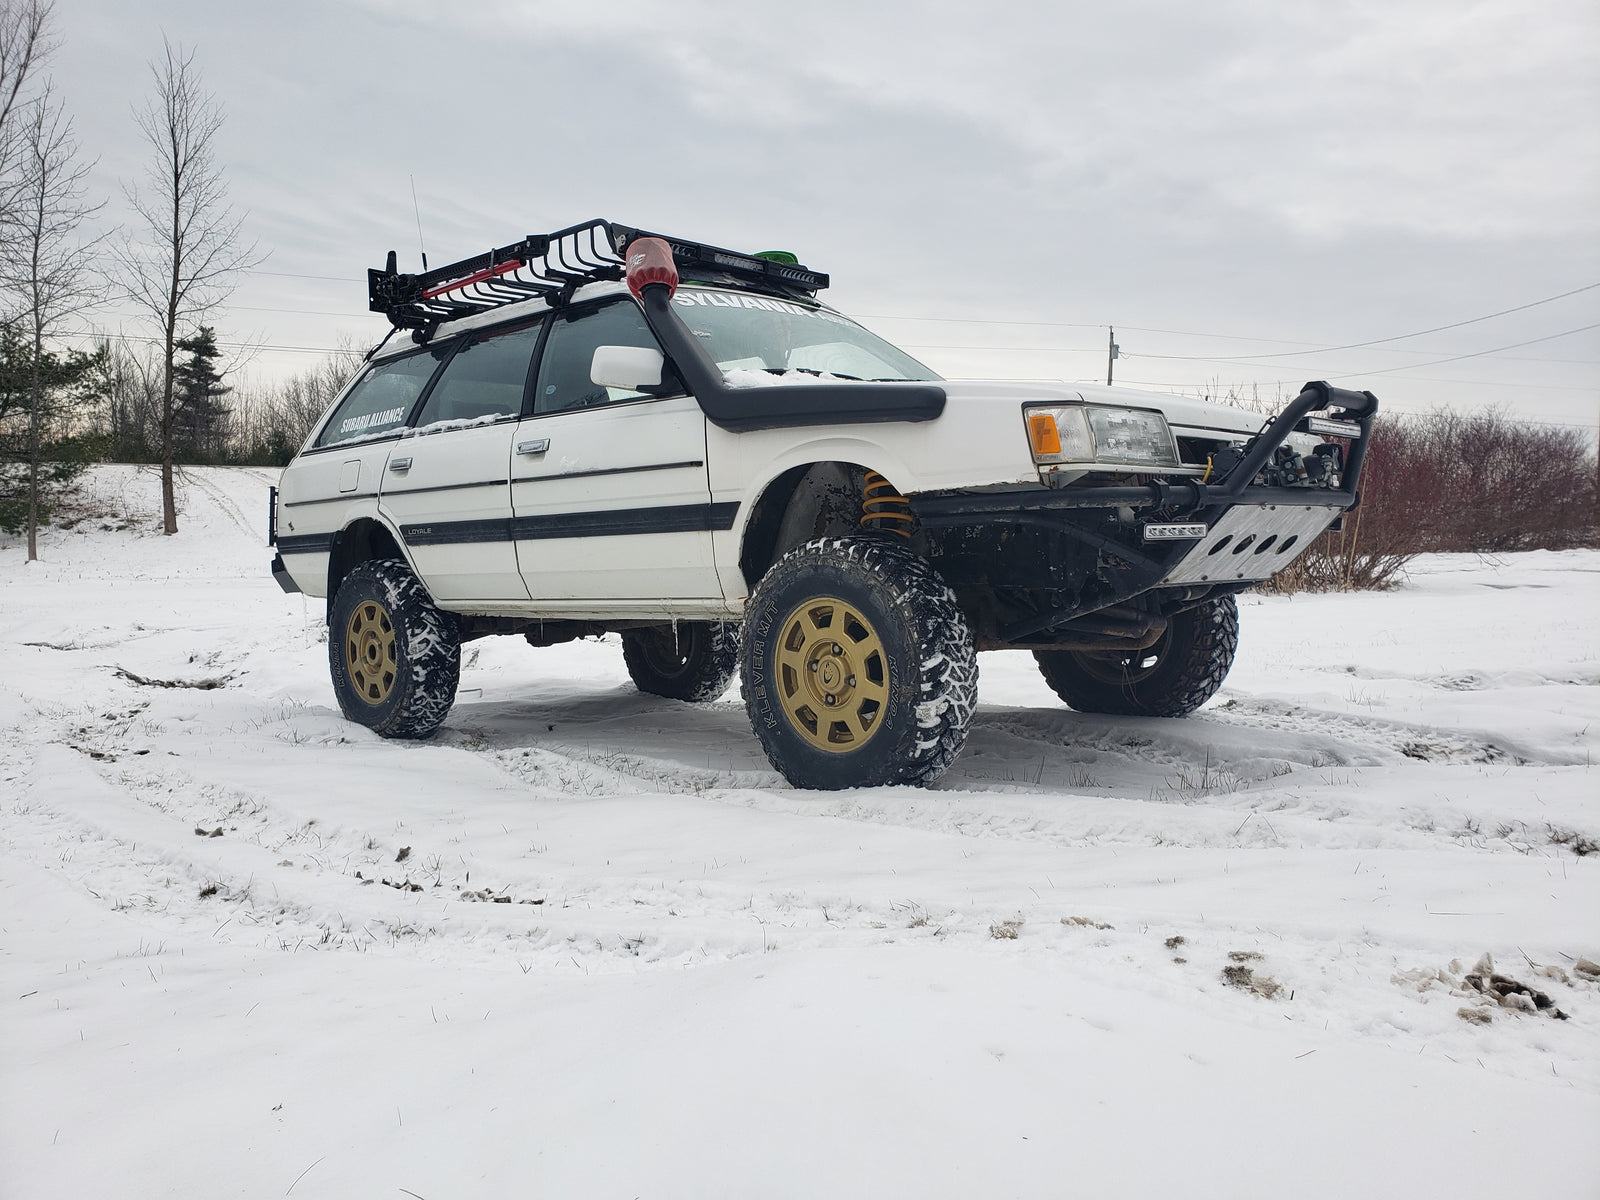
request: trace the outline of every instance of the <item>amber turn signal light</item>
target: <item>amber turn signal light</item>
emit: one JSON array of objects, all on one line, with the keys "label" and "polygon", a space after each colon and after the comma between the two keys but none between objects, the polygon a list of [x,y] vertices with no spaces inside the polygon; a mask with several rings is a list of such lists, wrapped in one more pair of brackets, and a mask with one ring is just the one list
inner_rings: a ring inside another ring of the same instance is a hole
[{"label": "amber turn signal light", "polygon": [[1036,413],[1028,416],[1029,435],[1033,451],[1036,456],[1057,455],[1061,454],[1061,444],[1055,418],[1050,413]]}]

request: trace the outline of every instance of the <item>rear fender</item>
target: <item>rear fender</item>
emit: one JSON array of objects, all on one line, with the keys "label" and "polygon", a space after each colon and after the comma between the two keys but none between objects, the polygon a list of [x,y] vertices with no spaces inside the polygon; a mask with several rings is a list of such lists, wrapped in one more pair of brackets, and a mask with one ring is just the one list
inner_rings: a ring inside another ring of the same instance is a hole
[{"label": "rear fender", "polygon": [[341,581],[348,573],[363,562],[383,558],[400,558],[416,573],[415,566],[398,533],[382,516],[375,513],[350,521],[335,535],[328,561],[326,596],[329,614]]}]

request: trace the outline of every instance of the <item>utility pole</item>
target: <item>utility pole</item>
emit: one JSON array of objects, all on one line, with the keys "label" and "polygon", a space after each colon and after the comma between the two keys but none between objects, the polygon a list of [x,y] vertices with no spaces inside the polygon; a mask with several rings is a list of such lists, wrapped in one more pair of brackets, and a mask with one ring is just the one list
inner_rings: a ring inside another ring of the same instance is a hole
[{"label": "utility pole", "polygon": [[1107,377],[1107,386],[1112,386],[1113,380],[1113,363],[1119,356],[1119,347],[1114,340],[1114,327],[1108,326],[1108,354]]}]

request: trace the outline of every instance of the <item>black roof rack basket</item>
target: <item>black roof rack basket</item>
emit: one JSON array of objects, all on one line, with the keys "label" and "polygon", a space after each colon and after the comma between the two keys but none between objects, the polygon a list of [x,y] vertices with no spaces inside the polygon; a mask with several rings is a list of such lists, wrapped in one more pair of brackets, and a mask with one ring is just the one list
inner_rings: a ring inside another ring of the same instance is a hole
[{"label": "black roof rack basket", "polygon": [[623,279],[624,253],[631,242],[640,237],[659,237],[670,245],[681,277],[705,282],[726,283],[787,296],[811,296],[828,285],[828,276],[795,264],[660,235],[598,219],[544,235],[530,235],[518,242],[415,275],[398,273],[395,253],[391,250],[384,270],[368,270],[370,311],[385,313],[394,327],[418,330],[424,341],[443,322],[487,312],[504,305],[541,297],[555,307],[565,303],[579,286],[590,283]]}]

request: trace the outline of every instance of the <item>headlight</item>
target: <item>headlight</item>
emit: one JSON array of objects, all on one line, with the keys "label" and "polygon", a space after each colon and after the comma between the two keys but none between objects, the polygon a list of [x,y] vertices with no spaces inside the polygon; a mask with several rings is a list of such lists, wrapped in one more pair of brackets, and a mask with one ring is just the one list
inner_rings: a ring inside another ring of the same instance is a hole
[{"label": "headlight", "polygon": [[1154,411],[1094,405],[1075,405],[1055,407],[1030,407],[1023,409],[1034,460],[1038,464],[1074,463],[1152,468],[1180,466],[1176,443],[1162,413]]}]

